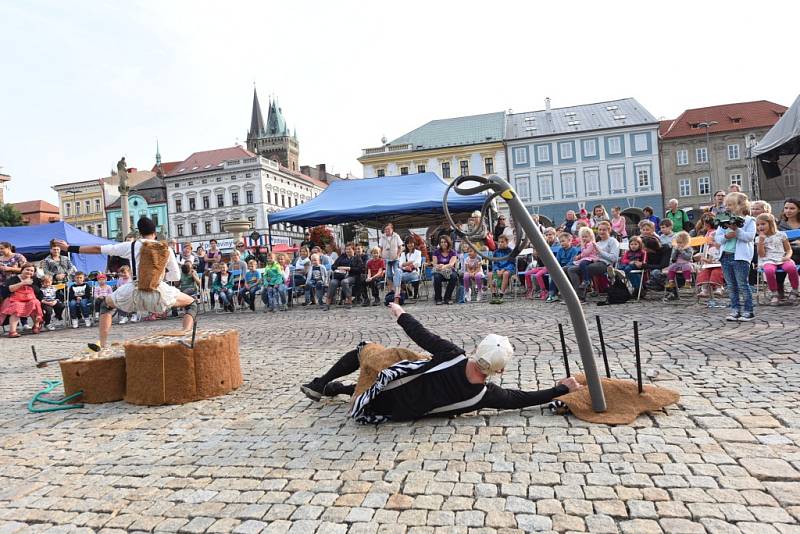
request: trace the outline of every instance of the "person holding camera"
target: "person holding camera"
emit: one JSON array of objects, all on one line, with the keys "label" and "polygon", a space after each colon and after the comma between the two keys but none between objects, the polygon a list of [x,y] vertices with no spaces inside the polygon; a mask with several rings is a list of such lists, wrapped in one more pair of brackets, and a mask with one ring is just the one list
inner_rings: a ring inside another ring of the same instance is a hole
[{"label": "person holding camera", "polygon": [[[726,320],[732,322],[742,321],[746,322],[754,319],[752,294],[748,279],[750,265],[754,252],[754,240],[756,232],[755,220],[749,215],[749,202],[747,197],[744,193],[732,192],[725,197],[725,212],[719,214],[714,221],[717,226],[715,234],[715,241],[720,244],[722,253],[720,259],[724,276],[730,297],[730,313]],[[740,298],[744,300],[743,309],[740,304]]]}]

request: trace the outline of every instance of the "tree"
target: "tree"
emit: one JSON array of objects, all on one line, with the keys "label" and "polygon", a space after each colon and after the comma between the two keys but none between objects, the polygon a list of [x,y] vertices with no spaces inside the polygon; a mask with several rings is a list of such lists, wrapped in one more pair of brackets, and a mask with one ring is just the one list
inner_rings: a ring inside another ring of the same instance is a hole
[{"label": "tree", "polygon": [[0,227],[5,227],[22,226],[26,224],[23,220],[22,215],[13,205],[0,203]]},{"label": "tree", "polygon": [[324,250],[325,245],[334,241],[333,233],[330,229],[325,226],[316,226],[318,227],[313,227],[310,231],[311,236],[310,240],[314,245],[319,246]]}]

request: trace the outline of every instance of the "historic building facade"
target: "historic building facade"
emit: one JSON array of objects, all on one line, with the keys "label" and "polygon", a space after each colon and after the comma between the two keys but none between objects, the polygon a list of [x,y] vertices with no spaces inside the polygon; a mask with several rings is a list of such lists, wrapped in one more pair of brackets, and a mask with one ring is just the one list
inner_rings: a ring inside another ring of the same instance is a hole
[{"label": "historic building facade", "polygon": [[509,179],[529,211],[556,225],[563,221],[566,211],[584,208],[590,211],[594,205],[603,204],[608,211],[614,206],[620,206],[625,213],[640,215],[642,208],[649,205],[658,211],[662,203],[658,155],[658,121],[632,97],[620,100],[552,109],[548,98],[544,110],[510,114],[506,116],[505,137]]},{"label": "historic building facade", "polygon": [[266,124],[264,121],[256,90],[254,89],[250,128],[247,134],[247,149],[251,152],[277,162],[291,171],[299,171],[299,143],[295,132],[290,132],[281,109],[276,100],[270,99]]},{"label": "historic building facade", "polygon": [[[166,187],[163,179],[157,175],[131,188],[128,197],[130,229],[135,229],[137,220],[142,217],[150,217],[156,226],[157,234],[163,238],[168,235],[168,215],[166,199]],[[112,203],[106,206],[107,226],[109,239],[121,241],[126,237],[122,235],[122,219],[121,198],[117,197]]]},{"label": "historic building facade", "polygon": [[0,203],[1,205],[4,201],[4,194],[5,184],[9,181],[11,180],[11,176],[6,174],[0,173]]},{"label": "historic building facade", "polygon": [[363,149],[358,161],[362,164],[364,178],[432,172],[447,180],[463,175],[506,175],[505,154],[503,146],[504,112],[435,120],[429,122],[379,147]]},{"label": "historic building facade", "polygon": [[[754,101],[686,110],[675,120],[660,121],[660,161],[662,170],[664,197],[666,201],[675,197],[684,210],[701,210],[711,205],[714,192],[718,190],[728,191],[732,184],[738,185],[747,195],[754,196],[746,157],[749,144],[761,139],[780,118],[787,108],[779,104],[766,101]],[[786,176],[772,181],[764,181],[759,196],[764,199],[779,203],[784,197],[779,186],[781,181],[786,182]],[[787,174],[791,183],[796,183],[791,168]]]},{"label": "historic building facade", "polygon": [[[264,235],[269,234],[268,221],[269,213],[298,205],[318,195],[327,186],[323,182],[291,170],[266,157],[255,154],[239,146],[228,148],[197,152],[176,166],[165,177],[169,222],[169,236],[181,242],[206,243],[211,239],[231,239],[232,233],[224,228],[227,221],[247,220],[253,229]],[[270,229],[275,242],[290,242],[302,240],[302,228],[280,224]]]}]

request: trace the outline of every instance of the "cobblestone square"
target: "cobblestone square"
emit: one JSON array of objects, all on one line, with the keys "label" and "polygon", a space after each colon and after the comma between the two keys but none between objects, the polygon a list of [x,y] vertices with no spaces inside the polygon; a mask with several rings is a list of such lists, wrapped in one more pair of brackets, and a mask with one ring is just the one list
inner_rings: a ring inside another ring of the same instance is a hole
[{"label": "cobblestone square", "polygon": [[[650,533],[739,532],[800,533],[800,370],[796,308],[756,308],[757,320],[751,323],[724,323],[725,309],[710,310],[684,302],[672,306],[652,302],[586,309],[595,342],[594,313],[601,313],[613,376],[631,378],[634,374],[632,320],[640,321],[645,380],[680,391],[680,403],[627,426],[590,425],[570,416],[555,416],[536,408],[502,412],[487,411],[451,419],[436,418],[410,423],[361,426],[347,419],[345,397],[314,403],[301,394],[298,387],[364,339],[407,348],[412,345],[383,307],[320,310],[297,308],[286,313],[202,314],[199,326],[230,326],[240,329],[244,386],[227,396],[179,406],[143,407],[119,402],[45,414],[28,414],[25,405],[46,379],[61,379],[57,365],[35,369],[29,347],[35,344],[41,358],[68,355],[97,337],[96,329],[64,330],[0,342],[0,533],[91,531],[358,533],[501,533],[547,531]],[[405,308],[429,328],[470,350],[488,332],[510,336],[516,357],[499,380],[504,386],[530,389],[548,387],[564,374],[556,323],[566,323],[573,372],[580,367],[564,306],[517,300],[497,306],[486,304],[443,306],[421,303]],[[115,326],[111,334],[115,341],[178,325],[170,321]]]}]

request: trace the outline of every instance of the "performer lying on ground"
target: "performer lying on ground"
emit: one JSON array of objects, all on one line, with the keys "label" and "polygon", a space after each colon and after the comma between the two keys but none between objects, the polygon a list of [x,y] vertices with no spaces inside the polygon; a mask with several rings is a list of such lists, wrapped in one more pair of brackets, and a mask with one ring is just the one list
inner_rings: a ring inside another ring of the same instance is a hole
[{"label": "performer lying on ground", "polygon": [[[380,372],[374,385],[353,399],[350,416],[360,423],[378,423],[389,420],[396,421],[412,420],[431,415],[444,416],[471,412],[482,408],[515,409],[542,404],[583,386],[571,377],[560,380],[554,388],[538,391],[522,391],[503,388],[486,380],[491,376],[502,373],[513,355],[513,348],[506,337],[490,334],[480,343],[473,354],[466,356],[463,349],[425,329],[420,323],[397,304],[391,303],[388,309],[406,333],[416,344],[432,354],[431,360],[401,361]],[[359,354],[371,344],[361,343],[357,348],[347,353],[323,375],[302,386],[300,391],[313,400],[320,400],[322,396],[354,395],[356,385],[346,385],[334,380],[359,370]]]},{"label": "performer lying on ground", "polygon": [[[130,259],[134,282],[123,285],[105,299],[100,308],[99,335],[101,347],[106,347],[114,310],[118,309],[125,313],[163,313],[172,308],[183,307],[187,309],[183,319],[183,329],[191,330],[197,313],[197,304],[194,298],[181,292],[179,288],[168,284],[163,280],[175,282],[180,280],[181,270],[173,251],[164,244],[168,253],[161,257],[166,259],[166,269],[152,266],[153,261],[141,262],[144,243],[159,243],[156,239],[156,228],[152,220],[143,216],[136,225],[141,237],[134,242],[126,242],[107,245],[69,246],[65,241],[54,241],[62,250],[84,254],[102,254]],[[152,288],[140,287],[139,280],[143,274],[158,281],[157,287]],[[144,269],[161,269],[160,273],[140,272],[139,265]],[[132,251],[136,261],[131,259]]]}]

